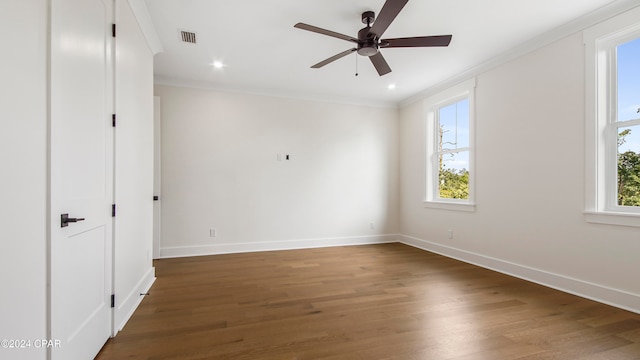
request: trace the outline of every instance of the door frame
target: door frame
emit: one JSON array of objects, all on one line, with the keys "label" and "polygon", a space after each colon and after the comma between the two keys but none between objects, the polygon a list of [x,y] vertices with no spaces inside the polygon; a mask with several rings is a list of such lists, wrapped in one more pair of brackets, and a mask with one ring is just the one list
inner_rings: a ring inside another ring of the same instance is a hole
[{"label": "door frame", "polygon": [[158,200],[154,201],[153,250],[153,259],[159,259],[161,255],[161,240],[162,226],[161,222],[162,218],[162,197],[161,174],[162,135],[161,118],[161,98],[158,96],[154,96],[154,180],[154,196],[158,196]]}]

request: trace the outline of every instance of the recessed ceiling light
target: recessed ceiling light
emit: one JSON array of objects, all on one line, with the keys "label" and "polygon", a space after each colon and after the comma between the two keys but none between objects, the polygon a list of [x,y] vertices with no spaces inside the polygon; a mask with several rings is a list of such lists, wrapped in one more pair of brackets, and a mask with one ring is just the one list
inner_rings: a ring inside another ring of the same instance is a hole
[{"label": "recessed ceiling light", "polygon": [[390,84],[386,87],[390,90],[395,90],[396,88],[396,84],[392,84],[394,83]]},{"label": "recessed ceiling light", "polygon": [[222,69],[225,66],[223,62],[219,61],[215,61],[211,64],[214,68],[218,69]]}]

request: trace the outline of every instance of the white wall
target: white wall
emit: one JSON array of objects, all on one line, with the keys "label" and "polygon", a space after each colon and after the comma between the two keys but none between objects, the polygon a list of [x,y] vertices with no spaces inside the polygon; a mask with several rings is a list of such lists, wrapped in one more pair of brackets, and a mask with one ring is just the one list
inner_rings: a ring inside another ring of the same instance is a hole
[{"label": "white wall", "polygon": [[116,63],[115,84],[117,124],[115,131],[115,201],[116,205],[114,259],[114,283],[116,299],[115,320],[115,331],[120,330],[142,300],[141,293],[146,293],[155,278],[154,269],[152,265],[153,219],[153,129],[153,55],[142,32],[127,0],[116,0],[117,35],[116,40]]},{"label": "white wall", "polygon": [[[585,153],[584,54],[581,34],[575,34],[478,76],[476,91],[476,191],[477,210],[472,214],[424,208],[424,119],[421,101],[401,108],[400,123],[401,192],[400,229],[404,242],[476,263],[640,312],[640,263],[636,255],[640,253],[639,228],[589,224],[583,218]],[[453,230],[454,239],[447,240],[448,229]]]},{"label": "white wall", "polygon": [[[0,339],[46,339],[47,275],[47,112],[47,29],[48,25],[47,0],[0,1],[0,42],[4,48],[0,69],[0,108],[2,112],[0,119],[0,163],[2,167],[0,178],[0,242],[2,248],[0,252],[0,320]],[[45,359],[45,349],[0,349],[0,359]]]},{"label": "white wall", "polygon": [[[374,242],[394,240],[398,228],[397,207],[397,109],[393,109],[289,99],[266,96],[164,86],[156,86],[156,93],[162,100],[162,240],[161,256],[174,256]],[[292,159],[277,161],[277,154],[290,155]],[[210,237],[210,228],[216,228],[216,237]]]}]

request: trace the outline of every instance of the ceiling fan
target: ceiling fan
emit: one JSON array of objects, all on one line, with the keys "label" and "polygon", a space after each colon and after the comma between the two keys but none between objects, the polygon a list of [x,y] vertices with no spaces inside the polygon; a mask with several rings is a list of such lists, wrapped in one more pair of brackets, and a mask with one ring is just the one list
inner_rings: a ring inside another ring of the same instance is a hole
[{"label": "ceiling fan", "polygon": [[347,55],[355,51],[360,55],[369,57],[370,60],[380,76],[387,74],[392,71],[379,50],[381,48],[424,47],[444,47],[448,46],[452,39],[452,35],[443,35],[401,38],[381,39],[383,34],[406,4],[409,0],[387,0],[376,19],[374,11],[367,11],[362,14],[362,22],[367,25],[359,31],[357,38],[335,32],[310,25],[302,23],[298,23],[293,27],[305,30],[341,39],[355,43],[356,47],[345,51],[328,58],[310,67],[313,68],[320,68]]}]

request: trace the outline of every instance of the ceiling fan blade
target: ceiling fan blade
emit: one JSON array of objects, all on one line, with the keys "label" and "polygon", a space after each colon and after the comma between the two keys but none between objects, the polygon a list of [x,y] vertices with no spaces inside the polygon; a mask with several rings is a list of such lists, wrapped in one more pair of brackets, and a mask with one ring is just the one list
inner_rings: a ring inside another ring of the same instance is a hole
[{"label": "ceiling fan blade", "polygon": [[357,43],[358,40],[350,36],[331,31],[303,23],[298,23],[293,27],[297,28],[317,33],[349,41]]},{"label": "ceiling fan blade", "polygon": [[375,19],[373,25],[370,30],[368,34],[375,34],[376,38],[380,38],[396,17],[406,4],[409,0],[387,0],[380,11],[378,15]]},{"label": "ceiling fan blade", "polygon": [[411,37],[404,38],[382,39],[380,46],[386,48],[416,47],[445,47],[449,45],[452,39],[452,35],[439,35],[437,36]]},{"label": "ceiling fan blade", "polygon": [[347,55],[351,54],[352,52],[356,51],[356,47],[351,49],[347,50],[331,57],[312,66],[310,67],[313,68],[320,68]]},{"label": "ceiling fan blade", "polygon": [[380,52],[378,52],[378,53],[374,55],[369,57],[369,58],[376,69],[379,75],[382,76],[391,72],[391,69],[384,58]]}]

